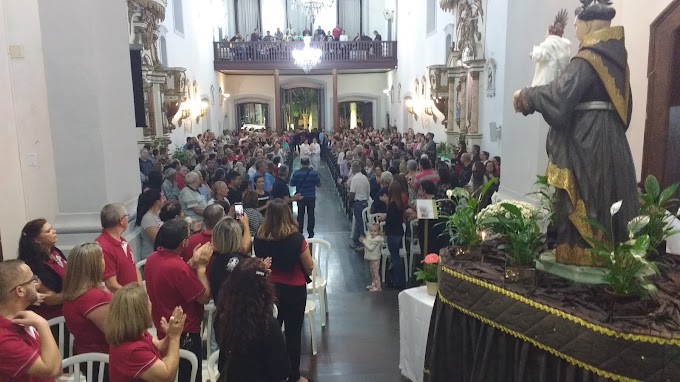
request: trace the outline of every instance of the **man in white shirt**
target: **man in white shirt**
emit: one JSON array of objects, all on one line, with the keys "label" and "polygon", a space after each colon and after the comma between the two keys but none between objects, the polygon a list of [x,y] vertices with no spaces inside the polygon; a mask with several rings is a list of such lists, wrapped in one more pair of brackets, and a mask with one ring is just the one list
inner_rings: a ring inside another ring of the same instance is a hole
[{"label": "man in white shirt", "polygon": [[354,214],[355,224],[354,236],[352,238],[353,242],[350,243],[350,247],[358,251],[363,249],[359,240],[360,236],[364,236],[363,210],[368,207],[368,201],[370,197],[370,184],[368,178],[361,171],[362,165],[360,161],[356,160],[351,163],[351,169],[352,175],[349,193],[349,198],[353,213]]}]

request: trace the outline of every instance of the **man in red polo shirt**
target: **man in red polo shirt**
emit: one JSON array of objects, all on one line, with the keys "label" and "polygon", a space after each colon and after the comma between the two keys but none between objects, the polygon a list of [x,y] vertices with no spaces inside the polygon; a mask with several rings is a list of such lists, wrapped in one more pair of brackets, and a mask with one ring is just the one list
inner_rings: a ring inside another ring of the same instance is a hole
[{"label": "man in red polo shirt", "polygon": [[113,293],[120,289],[125,285],[136,282],[143,286],[141,274],[135,265],[135,260],[129,244],[122,235],[127,230],[129,221],[129,216],[124,206],[118,203],[113,203],[105,205],[100,214],[101,225],[103,229],[100,235],[95,241],[101,245],[105,261],[105,266],[103,278],[108,289]]},{"label": "man in red polo shirt", "polygon": [[186,247],[183,249],[182,256],[185,262],[190,260],[193,256],[194,249],[199,245],[211,242],[213,228],[225,215],[224,208],[218,204],[213,204],[206,207],[203,212],[203,230],[192,235],[188,239]]},{"label": "man in red polo shirt", "polygon": [[[151,254],[147,261],[145,268],[146,287],[152,306],[152,316],[160,340],[165,336],[160,324],[162,317],[170,317],[176,306],[181,306],[186,315],[186,319],[180,342],[180,347],[195,354],[198,360],[198,370],[202,370],[202,339],[200,333],[201,325],[204,315],[204,304],[210,303],[211,295],[210,285],[208,281],[206,267],[212,254],[213,249],[210,243],[197,246],[192,257],[192,264],[197,268],[193,270],[181,257],[182,252],[187,243],[189,232],[187,224],[184,220],[175,219],[165,222],[160,228],[156,238],[157,251]],[[188,361],[181,359],[179,369],[179,381],[186,381],[190,380],[191,366]],[[197,373],[195,382],[201,382],[201,373]]]},{"label": "man in red polo shirt", "polygon": [[49,325],[45,319],[33,312],[24,309],[38,301],[37,287],[39,280],[25,263],[19,260],[8,260],[0,263],[0,381],[29,382],[39,382],[54,381],[54,378],[61,374],[61,357],[59,349],[52,335]]}]

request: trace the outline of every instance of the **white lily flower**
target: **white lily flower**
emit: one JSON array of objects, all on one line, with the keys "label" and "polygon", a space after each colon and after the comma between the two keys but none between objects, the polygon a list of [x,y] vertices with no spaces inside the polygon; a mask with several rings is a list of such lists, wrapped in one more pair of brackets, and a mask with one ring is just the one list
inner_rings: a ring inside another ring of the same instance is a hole
[{"label": "white lily flower", "polygon": [[610,210],[610,215],[613,216],[619,211],[622,205],[623,200],[620,200],[611,205]]},{"label": "white lily flower", "polygon": [[449,199],[450,198],[453,196],[453,190],[450,189],[446,191],[446,195]]}]

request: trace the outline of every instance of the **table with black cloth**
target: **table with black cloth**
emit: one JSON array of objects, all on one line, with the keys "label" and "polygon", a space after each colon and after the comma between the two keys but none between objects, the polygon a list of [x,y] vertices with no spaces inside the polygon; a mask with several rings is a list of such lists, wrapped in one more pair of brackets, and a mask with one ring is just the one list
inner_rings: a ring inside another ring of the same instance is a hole
[{"label": "table with black cloth", "polygon": [[424,382],[480,381],[489,382],[511,381],[580,382],[603,381],[680,381],[680,257],[668,256],[658,263],[662,274],[653,280],[659,291],[655,298],[617,306],[606,295],[602,286],[578,284],[543,273],[538,273],[537,287],[504,286],[502,277],[505,260],[501,254],[486,255],[483,262],[455,260],[443,249],[438,292],[431,318],[424,365]]}]

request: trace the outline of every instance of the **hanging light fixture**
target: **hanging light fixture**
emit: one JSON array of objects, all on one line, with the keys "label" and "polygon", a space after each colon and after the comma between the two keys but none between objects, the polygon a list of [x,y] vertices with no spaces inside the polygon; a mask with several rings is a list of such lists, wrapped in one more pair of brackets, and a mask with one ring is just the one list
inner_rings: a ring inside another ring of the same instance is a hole
[{"label": "hanging light fixture", "polygon": [[321,59],[322,53],[321,49],[310,47],[311,37],[306,35],[304,38],[304,47],[301,49],[296,49],[292,51],[292,54],[295,64],[302,69],[305,73],[309,73],[311,69],[315,67],[319,63]]},{"label": "hanging light fixture", "polygon": [[322,10],[326,9],[330,9],[334,4],[334,0],[294,0],[293,4],[295,8],[300,10],[312,21]]}]

